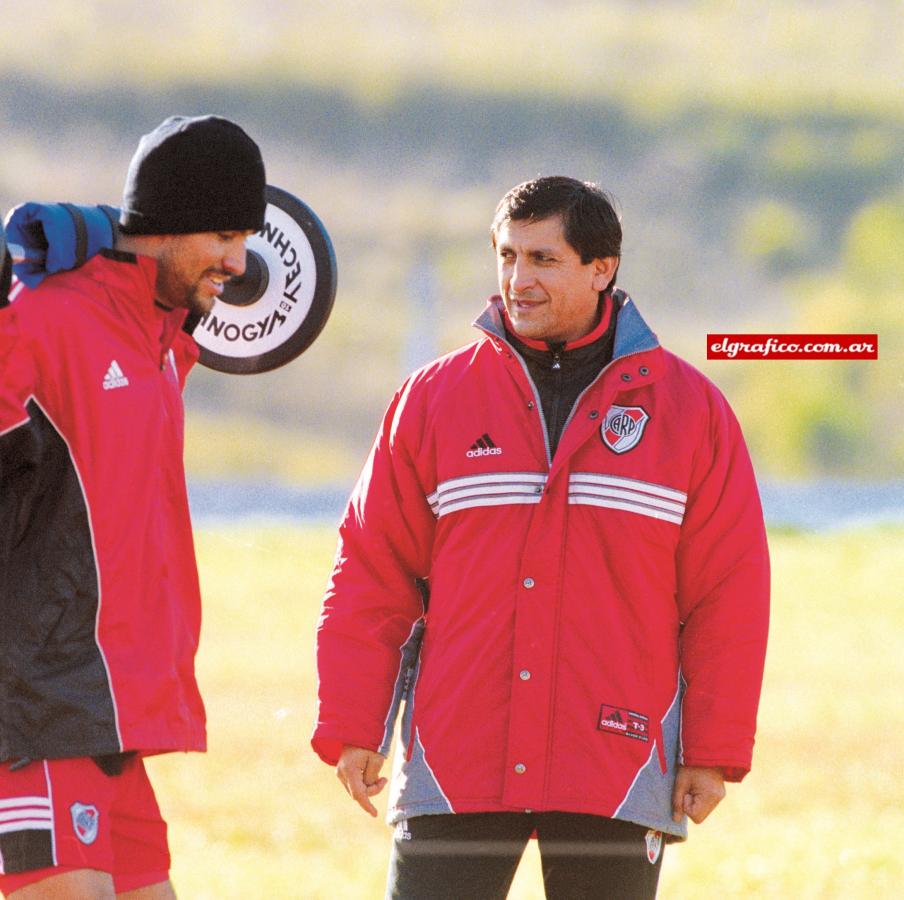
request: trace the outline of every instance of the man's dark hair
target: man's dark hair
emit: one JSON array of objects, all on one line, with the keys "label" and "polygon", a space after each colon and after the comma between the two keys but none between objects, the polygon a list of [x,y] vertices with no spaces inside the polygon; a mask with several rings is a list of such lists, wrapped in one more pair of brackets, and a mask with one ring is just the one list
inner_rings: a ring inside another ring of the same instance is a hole
[{"label": "man's dark hair", "polygon": [[[494,248],[498,230],[506,221],[542,220],[555,216],[561,216],[565,240],[579,255],[584,265],[597,258],[620,257],[622,236],[621,224],[610,197],[594,183],[580,181],[566,176],[547,176],[525,182],[511,189],[502,199],[497,207],[491,228],[491,235]],[[616,269],[607,291],[615,283]]]}]

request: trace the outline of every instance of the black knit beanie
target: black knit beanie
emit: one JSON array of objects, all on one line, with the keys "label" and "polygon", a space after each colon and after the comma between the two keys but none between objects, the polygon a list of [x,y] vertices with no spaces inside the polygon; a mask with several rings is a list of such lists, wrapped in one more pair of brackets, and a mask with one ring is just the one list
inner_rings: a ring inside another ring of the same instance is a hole
[{"label": "black knit beanie", "polygon": [[224,118],[214,116],[194,117],[173,116],[167,119],[153,131],[143,136],[132,159],[124,187],[120,225],[124,234],[182,234],[198,232],[260,230],[264,226],[266,176],[259,147],[238,125]]}]

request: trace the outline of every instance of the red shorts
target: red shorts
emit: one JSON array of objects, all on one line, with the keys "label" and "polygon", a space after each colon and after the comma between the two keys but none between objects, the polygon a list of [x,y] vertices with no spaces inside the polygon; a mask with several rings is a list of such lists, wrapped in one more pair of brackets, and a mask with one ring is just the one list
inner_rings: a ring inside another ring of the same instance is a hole
[{"label": "red shorts", "polygon": [[141,757],[128,756],[120,774],[108,775],[90,758],[35,761],[13,772],[8,761],[0,764],[0,891],[6,894],[47,877],[79,869],[92,869],[111,873],[117,893],[167,881],[170,864],[166,825],[162,818]]}]

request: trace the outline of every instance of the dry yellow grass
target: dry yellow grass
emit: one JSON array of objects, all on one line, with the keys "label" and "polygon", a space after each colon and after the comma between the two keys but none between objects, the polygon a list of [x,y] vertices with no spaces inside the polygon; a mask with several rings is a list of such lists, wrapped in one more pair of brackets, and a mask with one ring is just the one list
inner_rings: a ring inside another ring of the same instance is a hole
[{"label": "dry yellow grass", "polygon": [[[742,785],[730,787],[727,800],[685,845],[667,850],[659,894],[667,900],[741,898],[883,898],[900,896],[904,875],[899,839],[904,832],[904,656],[898,647],[904,626],[904,531],[874,530],[837,535],[773,535],[774,614],[754,771]],[[152,772],[170,827],[174,880],[183,900],[227,900],[231,898],[381,898],[391,831],[353,806],[329,770],[310,752],[308,740],[314,709],[313,635],[320,597],[332,557],[334,537],[328,528],[237,528],[200,531],[198,539],[206,613],[199,669],[210,715],[210,753],[206,756],[170,756],[151,761]],[[515,900],[542,898],[535,850],[530,847],[510,895]]]}]

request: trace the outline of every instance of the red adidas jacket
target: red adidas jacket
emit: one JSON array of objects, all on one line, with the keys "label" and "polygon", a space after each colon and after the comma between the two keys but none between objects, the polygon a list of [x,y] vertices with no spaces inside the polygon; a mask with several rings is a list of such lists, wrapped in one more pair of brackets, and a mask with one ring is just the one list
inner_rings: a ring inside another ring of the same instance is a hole
[{"label": "red adidas jacket", "polygon": [[35,291],[23,290],[0,315],[0,660],[0,759],[74,757],[130,750],[156,751],[205,749],[204,710],[193,672],[200,625],[200,598],[183,467],[183,408],[180,390],[198,352],[193,340],[181,330],[185,311],[166,311],[154,305],[155,261],[109,251],[74,271],[47,278]]},{"label": "red adidas jacket", "polygon": [[[319,710],[312,745],[326,762],[335,763],[344,743],[387,752],[397,705],[405,698],[402,751],[391,797],[391,822],[426,813],[553,809],[618,817],[683,837],[687,826],[671,822],[671,795],[676,765],[721,766],[729,779],[740,780],[750,767],[767,632],[768,560],[762,515],[753,473],[738,425],[721,393],[695,369],[662,349],[626,294],[615,292],[619,310],[613,360],[579,399],[551,461],[542,414],[523,361],[505,341],[497,300],[479,321],[484,338],[415,372],[395,395],[342,522],[336,559],[318,630]],[[423,607],[417,578],[429,581],[429,606]]]}]

